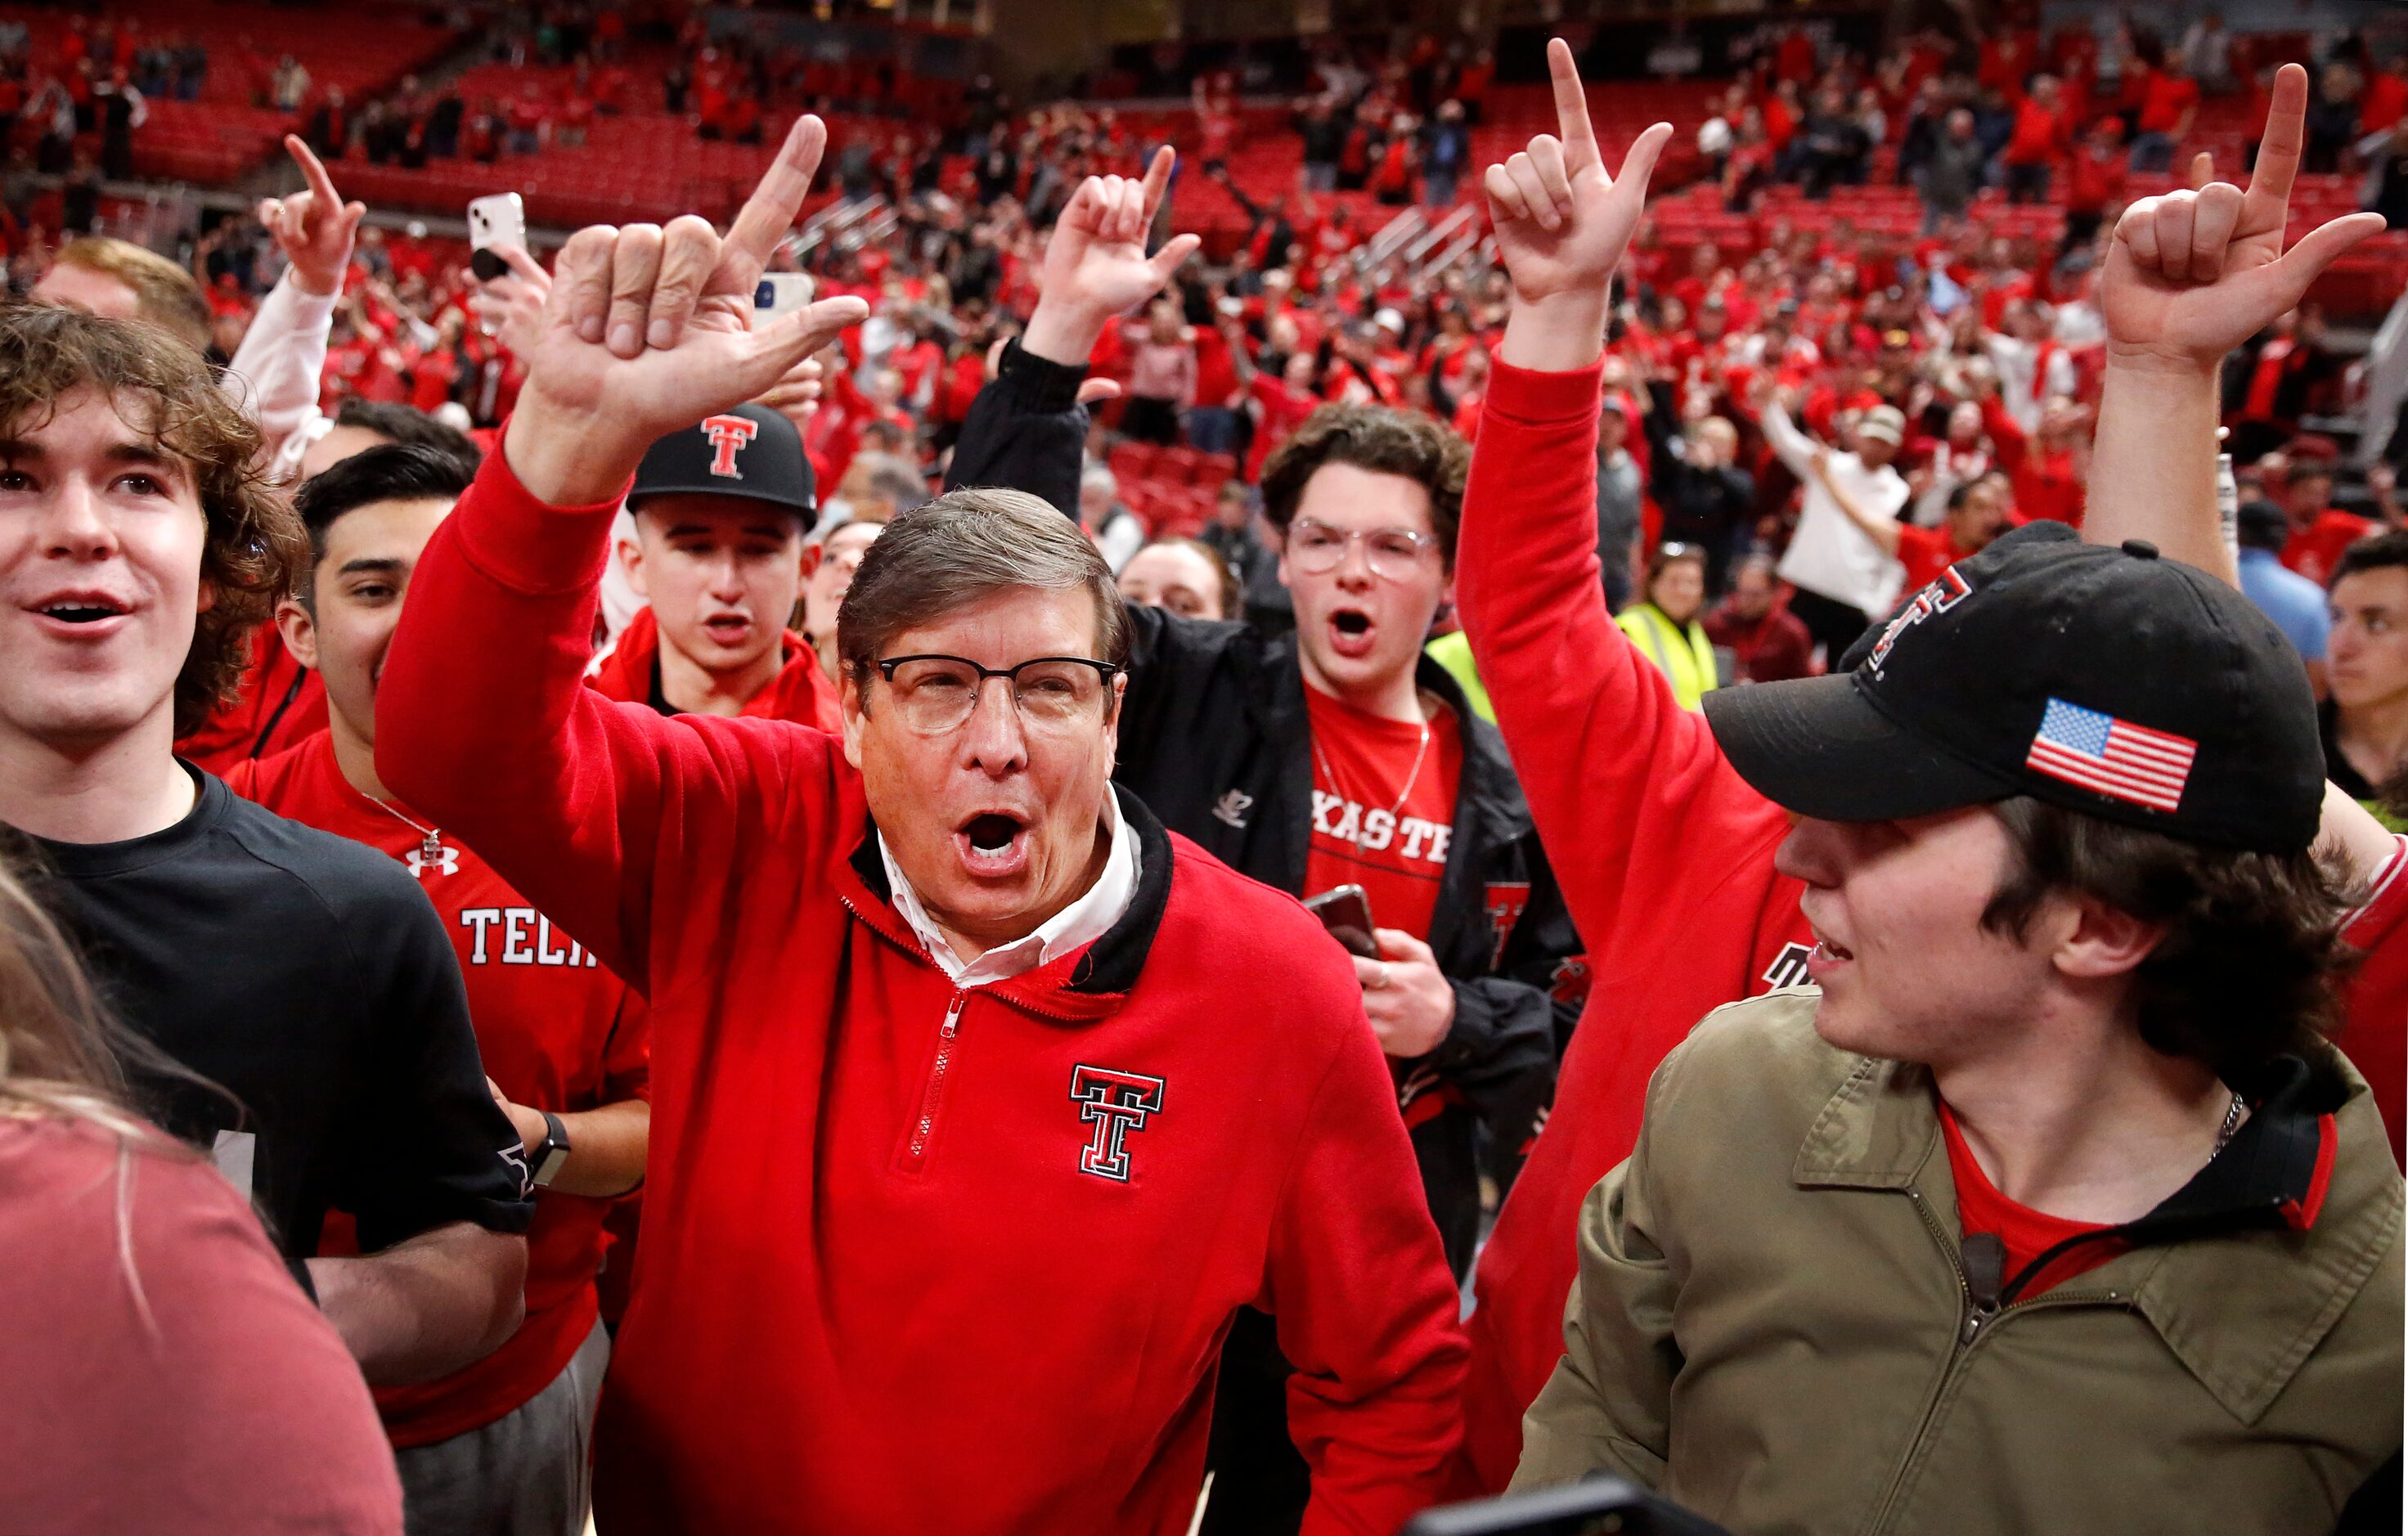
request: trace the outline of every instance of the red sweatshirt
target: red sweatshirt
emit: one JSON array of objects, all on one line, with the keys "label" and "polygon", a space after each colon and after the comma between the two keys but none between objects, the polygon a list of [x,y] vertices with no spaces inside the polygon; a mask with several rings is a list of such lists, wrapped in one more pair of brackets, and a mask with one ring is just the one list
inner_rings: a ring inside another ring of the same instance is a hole
[{"label": "red sweatshirt", "polygon": [[1465,1386],[1466,1450],[1482,1487],[1501,1490],[1520,1456],[1520,1418],[1562,1354],[1563,1310],[1577,1267],[1577,1210],[1594,1184],[1628,1156],[1640,1127],[1646,1086],[1660,1059],[1713,1007],[1803,978],[1803,957],[1813,940],[1798,910],[1799,886],[1771,867],[1787,819],[1729,768],[1701,717],[1679,707],[1667,679],[1617,630],[1605,609],[1595,551],[1597,423],[1601,369],[1538,374],[1495,364],[1466,496],[1456,567],[1463,623],[1543,842],[1551,850],[1573,920],[1588,942],[1594,998],[1565,1055],[1552,1113],[1503,1207],[1476,1272],[1478,1305],[1468,1324],[1474,1356]]},{"label": "red sweatshirt", "polygon": [[243,673],[236,700],[217,710],[194,732],[177,740],[177,754],[206,770],[223,777],[236,763],[282,751],[329,724],[322,682],[315,672],[302,668],[284,645],[273,620],[262,624],[251,638],[252,655]]},{"label": "red sweatshirt", "polygon": [[[843,730],[838,693],[821,668],[817,656],[803,637],[789,630],[781,638],[786,663],[772,683],[745,702],[742,716],[788,720],[837,734]],[[586,681],[605,696],[613,700],[648,704],[652,696],[660,640],[656,616],[649,606],[639,609]]]},{"label": "red sweatshirt", "polygon": [[1455,1449],[1463,1351],[1453,1288],[1350,963],[1292,899],[1234,874],[1123,800],[1146,846],[1136,904],[1096,944],[1014,979],[956,992],[887,900],[860,783],[828,735],[775,721],[664,716],[605,699],[580,680],[615,502],[561,510],[533,501],[496,453],[423,553],[380,691],[380,772],[652,1000],[652,1125],[640,1281],[617,1346],[595,1454],[602,1523],[616,1531],[1183,1532],[1199,1487],[1218,1347],[1240,1304],[1270,1309],[1291,1361],[1291,1427],[1316,1482],[1307,1533],[1388,1532],[1434,1497]]}]

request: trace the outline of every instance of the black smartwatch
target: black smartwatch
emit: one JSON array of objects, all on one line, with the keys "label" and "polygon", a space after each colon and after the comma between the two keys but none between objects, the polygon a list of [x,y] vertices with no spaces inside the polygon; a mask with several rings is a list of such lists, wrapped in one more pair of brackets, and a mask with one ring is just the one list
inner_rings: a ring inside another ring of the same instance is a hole
[{"label": "black smartwatch", "polygon": [[570,1151],[570,1141],[564,1123],[558,1115],[549,1111],[542,1111],[546,1132],[544,1141],[535,1150],[529,1161],[533,1169],[532,1183],[538,1187],[550,1187],[566,1161]]}]

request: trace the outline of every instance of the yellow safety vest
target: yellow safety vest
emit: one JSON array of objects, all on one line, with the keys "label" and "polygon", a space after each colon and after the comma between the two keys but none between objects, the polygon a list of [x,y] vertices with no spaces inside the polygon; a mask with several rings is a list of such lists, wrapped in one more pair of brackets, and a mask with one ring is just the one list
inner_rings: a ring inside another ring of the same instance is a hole
[{"label": "yellow safety vest", "polygon": [[1693,620],[1685,627],[1677,625],[1652,603],[1640,602],[1627,608],[1615,617],[1616,624],[1670,681],[1677,703],[1690,711],[1701,710],[1702,694],[1717,687],[1717,669],[1713,647],[1700,624]]}]

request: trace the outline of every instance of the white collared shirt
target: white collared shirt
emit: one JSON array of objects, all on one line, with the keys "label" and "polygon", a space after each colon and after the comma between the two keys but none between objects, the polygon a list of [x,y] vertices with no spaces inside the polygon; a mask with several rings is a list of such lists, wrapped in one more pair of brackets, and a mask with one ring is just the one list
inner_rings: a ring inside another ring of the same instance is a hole
[{"label": "white collared shirt", "polygon": [[1015,976],[1053,961],[1101,937],[1121,918],[1132,901],[1140,872],[1140,856],[1137,831],[1118,811],[1115,793],[1107,792],[1105,813],[1112,831],[1105,864],[1086,892],[1023,939],[1000,944],[965,963],[930,918],[879,833],[879,849],[896,910],[934,960],[959,987],[966,989]]}]

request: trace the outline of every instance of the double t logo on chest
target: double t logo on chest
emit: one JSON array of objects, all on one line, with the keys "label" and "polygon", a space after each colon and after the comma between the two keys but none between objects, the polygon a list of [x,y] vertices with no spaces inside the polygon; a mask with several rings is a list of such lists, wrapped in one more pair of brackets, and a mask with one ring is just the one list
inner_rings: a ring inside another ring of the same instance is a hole
[{"label": "double t logo on chest", "polygon": [[1095,1127],[1081,1156],[1081,1170],[1116,1182],[1128,1183],[1131,1176],[1131,1158],[1125,1141],[1129,1133],[1143,1128],[1148,1119],[1163,1108],[1165,1083],[1164,1079],[1112,1069],[1075,1065],[1070,1084],[1070,1098],[1079,1104],[1082,1120]]}]

